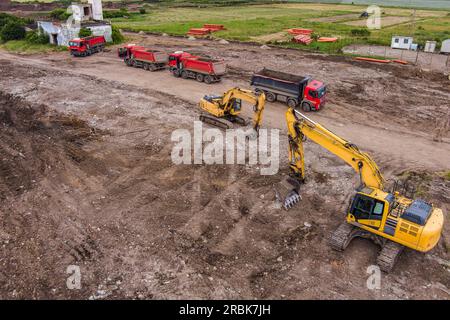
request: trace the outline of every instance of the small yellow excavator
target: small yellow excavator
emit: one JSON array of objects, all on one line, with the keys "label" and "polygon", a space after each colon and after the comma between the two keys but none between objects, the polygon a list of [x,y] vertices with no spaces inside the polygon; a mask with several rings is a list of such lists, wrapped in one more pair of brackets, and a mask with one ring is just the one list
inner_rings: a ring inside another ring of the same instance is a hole
[{"label": "small yellow excavator", "polygon": [[252,103],[253,105],[254,116],[253,121],[253,128],[257,134],[262,121],[262,117],[265,105],[265,97],[264,93],[255,93],[249,90],[238,88],[237,87],[229,90],[221,96],[205,95],[201,100],[199,104],[200,108],[205,111],[200,116],[200,120],[206,123],[211,124],[224,129],[230,129],[234,127],[234,123],[237,123],[241,125],[247,125],[247,121],[243,118],[239,116],[242,108],[242,100]]},{"label": "small yellow excavator", "polygon": [[372,158],[366,153],[359,150],[357,146],[341,138],[294,109],[290,107],[286,114],[289,144],[289,164],[293,175],[281,183],[286,192],[284,196],[277,189],[277,197],[287,210],[300,200],[299,188],[305,177],[305,171],[303,142],[308,138],[323,147],[349,164],[360,176],[361,184],[356,190],[349,204],[346,215],[346,221],[341,224],[332,235],[329,243],[334,250],[343,251],[354,237],[370,238],[382,248],[377,260],[380,269],[386,272],[390,272],[404,247],[410,248],[417,251],[426,252],[435,247],[440,238],[444,222],[444,218],[442,210],[423,200],[413,200],[401,195],[397,190],[384,191],[385,181],[378,167]]}]

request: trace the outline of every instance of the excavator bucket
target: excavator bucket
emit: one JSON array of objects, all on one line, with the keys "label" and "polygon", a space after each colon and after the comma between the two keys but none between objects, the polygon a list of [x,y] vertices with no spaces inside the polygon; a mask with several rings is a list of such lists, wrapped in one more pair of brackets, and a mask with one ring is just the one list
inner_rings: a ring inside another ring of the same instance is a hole
[{"label": "excavator bucket", "polygon": [[275,192],[276,198],[282,205],[285,210],[288,210],[301,200],[301,197],[299,193],[300,185],[299,181],[291,177],[287,177],[280,182],[275,188]]}]

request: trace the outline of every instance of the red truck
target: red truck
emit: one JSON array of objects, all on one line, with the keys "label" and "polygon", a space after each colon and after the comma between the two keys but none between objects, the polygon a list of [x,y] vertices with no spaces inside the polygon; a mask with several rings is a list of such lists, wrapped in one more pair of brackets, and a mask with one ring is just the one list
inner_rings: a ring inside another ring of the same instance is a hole
[{"label": "red truck", "polygon": [[256,92],[264,92],[267,101],[272,102],[278,100],[282,100],[286,102],[288,106],[294,108],[300,106],[303,111],[317,111],[325,105],[326,100],[327,88],[324,83],[313,79],[309,76],[304,77],[282,72],[266,69],[264,69],[252,75],[251,84],[255,89]]},{"label": "red truck", "polygon": [[83,38],[77,38],[69,41],[69,50],[72,56],[88,56],[94,53],[103,51],[106,43],[104,36],[90,36]]},{"label": "red truck", "polygon": [[224,61],[192,55],[186,52],[178,51],[169,55],[169,69],[175,77],[181,77],[184,79],[193,78],[200,82],[204,82],[208,84],[220,81],[222,76],[226,73],[226,66]]},{"label": "red truck", "polygon": [[118,49],[118,53],[119,57],[123,58],[125,63],[129,66],[144,68],[146,70],[154,71],[164,69],[167,64],[168,60],[168,54],[163,52],[146,48],[142,46],[138,46],[130,44],[124,47]]}]

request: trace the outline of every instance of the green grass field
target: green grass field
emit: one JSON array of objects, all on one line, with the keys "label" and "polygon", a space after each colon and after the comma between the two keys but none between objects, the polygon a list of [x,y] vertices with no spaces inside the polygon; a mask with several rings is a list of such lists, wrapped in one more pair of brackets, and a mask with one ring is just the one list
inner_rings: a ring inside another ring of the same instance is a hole
[{"label": "green grass field", "polygon": [[[344,24],[349,20],[344,20],[337,22],[323,22],[311,21],[311,19],[352,14],[356,15],[365,10],[365,6],[330,4],[290,3],[288,4],[250,5],[219,7],[191,8],[187,7],[179,8],[162,8],[154,7],[147,10],[147,14],[131,14],[125,18],[118,18],[112,19],[113,23],[124,30],[168,33],[174,35],[184,35],[192,27],[200,27],[205,23],[213,23],[224,24],[227,30],[214,33],[214,37],[232,40],[267,42],[273,42],[277,39],[270,39],[270,34],[275,34],[292,27],[302,27],[314,29],[315,33],[321,36],[337,36],[341,40],[336,43],[316,43],[304,48],[331,53],[338,53],[343,46],[354,43],[390,45],[392,35],[406,35],[414,37],[414,41],[423,44],[427,40],[435,40],[439,42],[450,37],[450,11],[434,10],[416,10],[413,24],[412,19],[412,9],[398,8],[382,8],[383,13],[382,18],[387,17],[391,19],[404,19],[397,24],[390,25],[379,30],[372,30],[369,37],[356,37],[351,34],[352,29],[366,28]],[[284,45],[292,47],[304,47],[301,45],[289,43]],[[405,22],[405,17],[412,20]],[[285,39],[290,39],[286,34]],[[364,21],[360,22],[364,25]]]},{"label": "green grass field", "polygon": [[0,48],[2,48],[8,51],[15,53],[42,53],[58,51],[67,51],[67,47],[63,46],[58,46],[47,44],[32,44],[24,40],[13,40],[2,44],[0,44]]}]

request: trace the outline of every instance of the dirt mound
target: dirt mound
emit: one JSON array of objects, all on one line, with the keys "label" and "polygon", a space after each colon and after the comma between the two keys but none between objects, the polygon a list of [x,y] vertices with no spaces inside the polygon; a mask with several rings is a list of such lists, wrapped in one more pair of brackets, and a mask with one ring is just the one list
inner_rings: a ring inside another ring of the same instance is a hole
[{"label": "dirt mound", "polygon": [[88,157],[82,148],[84,143],[94,138],[98,134],[84,122],[74,117],[55,113],[43,105],[33,106],[12,95],[0,91],[0,152],[1,156],[0,167],[0,201],[11,195],[18,195],[31,188],[42,177],[46,175],[56,167],[63,165],[65,161],[71,161],[80,164]]}]

